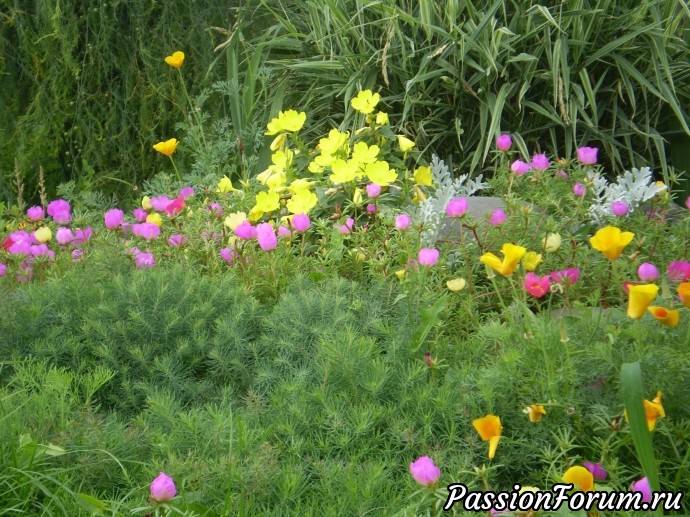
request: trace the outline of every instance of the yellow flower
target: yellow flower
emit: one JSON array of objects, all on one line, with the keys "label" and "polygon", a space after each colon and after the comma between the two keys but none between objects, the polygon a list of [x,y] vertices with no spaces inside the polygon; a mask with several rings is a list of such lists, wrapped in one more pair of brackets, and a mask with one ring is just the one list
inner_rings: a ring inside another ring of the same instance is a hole
[{"label": "yellow flower", "polygon": [[357,142],[354,146],[352,155],[352,159],[362,164],[366,164],[375,162],[378,155],[381,149],[376,145],[369,146],[364,142]]},{"label": "yellow flower", "polygon": [[649,306],[648,310],[661,324],[672,328],[677,326],[679,323],[679,319],[680,315],[678,310],[672,309],[670,310],[662,307],[656,306]]},{"label": "yellow flower", "polygon": [[528,415],[530,422],[536,423],[541,421],[542,416],[547,414],[543,405],[533,404],[525,408],[524,412]]},{"label": "yellow flower", "polygon": [[166,156],[171,157],[174,153],[179,143],[175,137],[166,141],[157,143],[158,144],[153,145],[154,150],[155,150]]},{"label": "yellow flower", "polygon": [[264,214],[264,213],[255,203],[255,206],[250,209],[250,211],[248,215],[248,220],[252,222],[255,222],[259,220]]},{"label": "yellow flower", "polygon": [[52,237],[52,232],[49,227],[44,226],[34,231],[34,236],[38,242],[43,243],[49,242]]},{"label": "yellow flower", "polygon": [[395,274],[398,278],[398,279],[402,281],[406,273],[406,270],[402,269],[397,271],[396,270]]},{"label": "yellow flower", "polygon": [[160,227],[160,225],[161,227],[163,222],[160,214],[156,212],[149,214],[146,219],[146,222],[155,224],[156,225]]},{"label": "yellow flower", "polygon": [[544,251],[548,253],[557,251],[560,248],[562,241],[561,237],[559,233],[548,233],[544,239],[543,238]]},{"label": "yellow flower", "polygon": [[645,400],[643,401],[648,428],[651,433],[654,429],[658,418],[665,417],[665,412],[661,402],[662,395],[661,391],[658,391],[655,398],[651,401]]},{"label": "yellow flower", "polygon": [[227,193],[236,191],[236,189],[234,188],[230,179],[228,176],[224,176],[217,184],[217,193]]},{"label": "yellow flower", "polygon": [[311,189],[312,185],[311,181],[303,178],[301,178],[293,181],[288,188],[288,189],[292,194],[296,194],[302,191],[307,191]]},{"label": "yellow flower", "polygon": [[365,168],[365,173],[371,182],[375,183],[382,187],[388,186],[397,180],[397,174],[395,170],[389,168],[388,162],[384,161],[377,161],[373,163],[367,164]]},{"label": "yellow flower", "polygon": [[276,169],[283,170],[287,168],[291,165],[294,154],[293,150],[288,149],[284,150],[280,150],[272,154],[272,162]]},{"label": "yellow flower", "polygon": [[373,112],[374,109],[380,100],[380,95],[377,93],[373,93],[368,89],[363,91],[362,91],[355,97],[351,100],[351,104],[354,109],[365,115]]},{"label": "yellow flower", "polygon": [[427,199],[427,195],[424,192],[419,186],[415,186],[414,189],[414,193],[412,201],[414,204],[418,204],[422,202]]},{"label": "yellow flower", "polygon": [[481,262],[489,266],[494,270],[504,276],[508,276],[512,274],[520,261],[526,252],[526,248],[506,242],[502,247],[503,260],[500,260],[497,256],[492,253],[486,253],[479,258]]},{"label": "yellow flower", "polygon": [[466,280],[463,278],[455,278],[451,280],[448,280],[446,284],[448,289],[453,292],[458,292],[462,290],[466,287]]},{"label": "yellow flower", "polygon": [[413,141],[402,135],[398,135],[397,138],[398,144],[400,148],[401,151],[405,153],[409,151],[417,145]]},{"label": "yellow flower", "polygon": [[284,131],[293,132],[299,131],[303,126],[306,120],[306,112],[298,112],[295,110],[291,109],[289,110],[279,112],[278,116],[270,121],[267,126],[268,131],[264,134],[271,136]]},{"label": "yellow flower", "polygon": [[474,420],[473,425],[483,441],[489,441],[489,451],[488,456],[490,460],[493,459],[502,433],[502,428],[500,420],[500,417],[493,415],[487,415],[487,416]]},{"label": "yellow flower", "polygon": [[644,315],[647,309],[656,298],[658,293],[659,287],[653,284],[642,284],[640,285],[631,285],[629,288],[629,295],[627,315],[634,319],[639,319]]},{"label": "yellow flower", "polygon": [[306,214],[317,204],[318,200],[317,195],[309,190],[301,190],[296,193],[287,201],[286,205],[289,212],[293,214],[303,213]]},{"label": "yellow flower", "polygon": [[609,260],[614,260],[618,258],[624,249],[634,238],[634,233],[630,232],[622,232],[618,227],[608,226],[598,230],[593,237],[590,238],[590,244],[595,249],[602,252]]},{"label": "yellow flower", "polygon": [[530,252],[526,252],[522,258],[522,262],[524,267],[526,271],[535,271],[537,267],[542,261],[542,255],[537,253],[533,251],[528,251]]},{"label": "yellow flower", "polygon": [[414,181],[415,185],[432,186],[432,180],[431,167],[427,166],[422,166],[417,168],[414,172]]},{"label": "yellow flower", "polygon": [[389,118],[387,113],[380,111],[376,113],[376,118],[375,120],[377,125],[385,125],[389,124]]},{"label": "yellow flower", "polygon": [[686,307],[690,308],[690,282],[682,282],[677,288],[677,292],[680,298],[681,303]]},{"label": "yellow flower", "polygon": [[165,62],[172,67],[178,69],[182,67],[185,58],[185,54],[181,51],[176,51],[170,56],[165,57]]},{"label": "yellow flower", "polygon": [[355,180],[357,175],[358,163],[351,159],[346,161],[342,159],[338,158],[331,164],[332,173],[328,178],[335,184],[340,184],[350,182]]},{"label": "yellow flower", "polygon": [[355,188],[355,190],[353,196],[353,203],[356,207],[362,204],[362,190],[359,188]]},{"label": "yellow flower", "polygon": [[271,151],[276,151],[281,148],[285,146],[284,145],[286,141],[286,137],[285,133],[280,133],[272,142],[270,146]]},{"label": "yellow flower", "polygon": [[317,148],[321,153],[322,156],[326,155],[327,156],[333,155],[342,149],[347,147],[347,143],[350,136],[350,132],[341,132],[336,129],[331,129],[329,132],[328,137],[320,139]]},{"label": "yellow flower", "polygon": [[256,199],[256,209],[262,212],[266,213],[274,211],[280,209],[280,195],[276,192],[268,192],[262,191],[257,194]]},{"label": "yellow flower", "polygon": [[141,204],[143,209],[144,208],[146,210],[151,210],[152,208],[152,206],[150,202],[150,197],[148,196],[143,196]]},{"label": "yellow flower", "polygon": [[582,466],[572,466],[564,473],[562,478],[565,483],[576,485],[583,491],[591,491],[594,487],[594,479],[593,475],[589,470]]},{"label": "yellow flower", "polygon": [[235,212],[237,213],[232,213],[227,216],[224,221],[224,225],[234,231],[237,226],[238,226],[247,219],[247,215],[243,212]]}]

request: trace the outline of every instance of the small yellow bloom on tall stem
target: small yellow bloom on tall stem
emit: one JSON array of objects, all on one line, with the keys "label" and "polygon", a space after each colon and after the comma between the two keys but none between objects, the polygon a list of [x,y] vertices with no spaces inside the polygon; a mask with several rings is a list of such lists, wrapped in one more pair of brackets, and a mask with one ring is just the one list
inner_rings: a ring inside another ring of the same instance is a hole
[{"label": "small yellow bloom on tall stem", "polygon": [[400,148],[400,150],[404,153],[406,153],[416,146],[415,142],[406,137],[402,135],[398,135],[397,138],[398,144]]},{"label": "small yellow bloom on tall stem", "polygon": [[659,289],[658,285],[650,284],[642,284],[640,285],[631,285],[629,288],[629,295],[627,315],[634,319],[638,319],[643,316],[652,302],[656,299]]},{"label": "small yellow bloom on tall stem", "polygon": [[174,154],[179,143],[175,137],[166,141],[160,142],[154,145],[153,148],[160,153],[168,157],[170,157]]},{"label": "small yellow bloom on tall stem", "polygon": [[502,432],[502,426],[500,421],[500,417],[493,415],[487,415],[487,416],[474,420],[473,425],[483,441],[489,441],[489,451],[488,456],[491,461],[494,457]]},{"label": "small yellow bloom on tall stem", "polygon": [[181,51],[175,51],[172,55],[165,57],[165,62],[173,68],[180,69],[182,66],[185,58],[185,54]]},{"label": "small yellow bloom on tall stem", "polygon": [[350,103],[353,108],[361,113],[366,115],[372,113],[374,109],[380,100],[380,95],[377,93],[373,93],[368,89],[359,92],[357,96],[351,99]]}]

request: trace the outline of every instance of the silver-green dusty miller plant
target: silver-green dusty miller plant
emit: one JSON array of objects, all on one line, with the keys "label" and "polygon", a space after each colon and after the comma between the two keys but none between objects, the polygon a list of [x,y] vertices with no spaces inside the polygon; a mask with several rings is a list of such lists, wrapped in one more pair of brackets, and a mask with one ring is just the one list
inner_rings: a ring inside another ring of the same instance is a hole
[{"label": "silver-green dusty miller plant", "polygon": [[469,174],[464,174],[457,178],[453,179],[445,163],[434,154],[430,163],[433,183],[436,187],[434,194],[422,202],[414,213],[414,218],[417,223],[423,223],[422,242],[425,246],[433,246],[437,240],[445,215],[446,206],[451,198],[458,197],[468,197],[489,186],[482,182],[483,175],[479,175],[476,179],[470,179]]},{"label": "silver-green dusty miller plant", "polygon": [[594,200],[590,207],[588,212],[592,222],[599,224],[612,216],[611,205],[617,201],[624,201],[628,206],[631,213],[642,204],[668,188],[652,182],[652,171],[648,166],[641,169],[632,168],[632,171],[626,171],[622,176],[618,176],[616,182],[609,184],[600,172],[590,171],[587,176],[594,195]]}]

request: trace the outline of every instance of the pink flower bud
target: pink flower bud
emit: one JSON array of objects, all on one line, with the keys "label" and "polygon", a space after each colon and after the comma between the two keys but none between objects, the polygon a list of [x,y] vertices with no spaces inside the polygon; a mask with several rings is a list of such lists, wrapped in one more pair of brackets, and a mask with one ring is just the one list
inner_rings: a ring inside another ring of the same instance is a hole
[{"label": "pink flower bud", "polygon": [[654,264],[648,263],[644,263],[639,266],[637,273],[640,279],[645,282],[651,282],[655,280],[659,277],[659,273],[658,269]]},{"label": "pink flower bud", "polygon": [[439,258],[439,251],[434,248],[421,248],[418,254],[418,263],[423,266],[432,266],[436,264]]},{"label": "pink flower bud", "polygon": [[541,171],[546,170],[550,166],[550,162],[546,155],[547,154],[535,154],[532,158],[531,166],[536,170]]},{"label": "pink flower bud", "polygon": [[291,223],[294,229],[299,232],[304,232],[311,227],[311,223],[310,218],[305,213],[295,214],[292,218]]},{"label": "pink flower bud", "polygon": [[411,226],[411,220],[408,214],[399,214],[395,219],[395,228],[400,231],[403,231],[407,229]]},{"label": "pink flower bud", "polygon": [[611,206],[611,210],[614,215],[618,217],[622,217],[628,214],[629,210],[629,206],[625,202],[621,201],[614,201]]},{"label": "pink flower bud", "polygon": [[574,195],[578,197],[582,197],[584,196],[586,191],[586,187],[581,183],[576,183],[573,187],[573,191]]},{"label": "pink flower bud", "polygon": [[497,209],[492,211],[489,219],[490,225],[497,226],[504,223],[507,219],[506,213],[501,209]]},{"label": "pink flower bud", "polygon": [[104,219],[105,225],[107,229],[114,229],[120,227],[124,220],[124,211],[117,209],[111,209],[104,214]]},{"label": "pink flower bud", "polygon": [[366,186],[366,190],[367,194],[370,198],[374,198],[378,197],[381,193],[381,188],[378,184],[374,183],[371,183]]},{"label": "pink flower bud", "polygon": [[496,145],[499,150],[503,152],[507,152],[512,145],[512,140],[509,134],[502,134],[496,138]]},{"label": "pink flower bud", "polygon": [[530,170],[531,166],[525,162],[520,160],[515,160],[511,165],[511,171],[517,175],[522,176]]},{"label": "pink flower bud", "polygon": [[160,503],[169,501],[174,498],[177,492],[173,479],[161,471],[159,475],[152,482],[150,488],[151,498]]},{"label": "pink flower bud", "polygon": [[44,210],[42,206],[34,206],[27,209],[27,217],[32,221],[38,221],[44,219],[45,215]]},{"label": "pink flower bud", "polygon": [[449,200],[446,206],[446,215],[449,217],[454,217],[459,218],[464,216],[467,212],[469,203],[467,199],[462,197],[457,197]]},{"label": "pink flower bud", "polygon": [[269,223],[260,223],[256,228],[256,236],[260,246],[263,251],[269,251],[275,249],[277,246],[278,241],[273,226]]},{"label": "pink flower bud", "polygon": [[577,155],[578,159],[582,164],[587,165],[593,165],[597,163],[597,158],[598,148],[590,147],[581,147],[577,149]]},{"label": "pink flower bud", "polygon": [[410,464],[410,473],[417,483],[426,486],[435,484],[441,476],[441,471],[433,462],[431,458],[427,456],[422,456]]}]

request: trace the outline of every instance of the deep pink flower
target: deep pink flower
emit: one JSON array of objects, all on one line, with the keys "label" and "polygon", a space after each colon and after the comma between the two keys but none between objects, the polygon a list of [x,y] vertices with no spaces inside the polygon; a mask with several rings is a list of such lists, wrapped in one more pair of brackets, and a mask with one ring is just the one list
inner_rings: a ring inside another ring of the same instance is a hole
[{"label": "deep pink flower", "polygon": [[277,246],[278,241],[273,226],[269,223],[260,223],[256,228],[256,232],[257,238],[259,245],[263,251],[269,251],[275,249]]},{"label": "deep pink flower", "polygon": [[644,263],[639,266],[637,273],[640,279],[645,282],[651,282],[655,280],[659,277],[659,273],[658,269],[654,264],[648,263]]},{"label": "deep pink flower", "polygon": [[625,202],[621,201],[614,201],[611,206],[611,210],[614,215],[618,217],[622,217],[628,214],[629,210],[629,206]]},{"label": "deep pink flower", "polygon": [[449,200],[446,206],[446,215],[449,217],[454,217],[458,218],[463,217],[466,213],[468,209],[469,202],[466,198],[460,197],[456,197]]},{"label": "deep pink flower", "polygon": [[515,160],[511,165],[511,171],[517,175],[521,176],[527,173],[531,169],[531,165],[521,160]]},{"label": "deep pink flower", "polygon": [[301,213],[294,215],[291,220],[291,223],[294,229],[299,232],[304,232],[311,227],[311,223],[310,219],[307,214]]},{"label": "deep pink flower", "polygon": [[72,231],[67,228],[62,227],[58,228],[55,237],[57,242],[61,245],[65,245],[73,241],[75,237]]},{"label": "deep pink flower", "polygon": [[104,219],[105,225],[107,229],[115,229],[121,226],[124,221],[124,212],[119,209],[111,209],[104,214]]},{"label": "deep pink flower", "polygon": [[257,229],[248,221],[246,220],[241,223],[233,230],[236,236],[241,239],[246,240],[253,239],[257,237]]},{"label": "deep pink flower", "polygon": [[7,268],[6,264],[2,263],[0,263],[0,277],[6,276]]},{"label": "deep pink flower", "polygon": [[184,200],[185,200],[189,197],[193,196],[195,194],[195,190],[191,187],[185,187],[180,190],[179,196]]},{"label": "deep pink flower", "polygon": [[91,239],[92,233],[92,227],[88,227],[82,230],[77,230],[74,235],[74,239],[73,239],[71,244],[74,246],[78,246],[86,242]]},{"label": "deep pink flower", "polygon": [[409,215],[403,213],[396,216],[395,219],[395,228],[400,231],[407,230],[411,225],[411,220]]},{"label": "deep pink flower", "polygon": [[168,240],[167,242],[172,246],[178,248],[182,246],[189,240],[189,236],[188,235],[178,234],[173,234]]},{"label": "deep pink flower", "polygon": [[151,498],[159,503],[163,503],[169,501],[174,498],[177,492],[173,479],[163,472],[160,472],[159,476],[154,479],[151,484],[150,489]]},{"label": "deep pink flower", "polygon": [[366,209],[367,213],[371,214],[375,214],[377,212],[377,208],[375,204],[373,204],[369,203],[371,204],[367,204]]},{"label": "deep pink flower", "polygon": [[550,274],[551,279],[555,282],[563,284],[565,283],[572,284],[576,283],[579,278],[580,272],[578,268],[571,268],[563,270],[555,271]]},{"label": "deep pink flower", "polygon": [[652,492],[651,487],[649,481],[647,477],[643,477],[643,478],[633,483],[631,487],[631,491],[636,492],[642,493],[642,502],[651,503],[652,499]]},{"label": "deep pink flower", "polygon": [[433,462],[431,458],[427,456],[422,456],[415,461],[410,463],[410,473],[417,483],[426,486],[435,484],[441,476],[441,471]]},{"label": "deep pink flower", "polygon": [[366,190],[367,194],[370,198],[374,198],[378,197],[381,193],[381,186],[375,183],[370,183],[366,186]]},{"label": "deep pink flower", "polygon": [[531,167],[539,171],[543,171],[549,168],[550,162],[546,155],[547,154],[535,154],[532,158]]},{"label": "deep pink flower", "polygon": [[151,240],[159,237],[160,233],[160,227],[153,223],[143,222],[145,223],[141,223],[132,225],[132,231],[134,234],[147,240]]},{"label": "deep pink flower", "polygon": [[232,248],[227,247],[220,250],[220,254],[224,261],[230,265],[234,261],[235,257],[235,252]]},{"label": "deep pink flower", "polygon": [[418,263],[423,266],[432,266],[436,264],[439,258],[439,251],[434,248],[423,248],[419,250],[418,257]]},{"label": "deep pink flower", "polygon": [[164,211],[168,205],[171,201],[167,196],[161,195],[163,196],[159,196],[150,198],[151,207],[157,211]]},{"label": "deep pink flower", "polygon": [[542,277],[532,272],[528,272],[525,277],[524,287],[527,292],[533,296],[540,298],[549,292],[550,284],[550,275],[545,275]]},{"label": "deep pink flower", "polygon": [[595,165],[597,162],[597,158],[598,148],[590,147],[581,147],[577,149],[577,155],[578,159],[582,164],[587,165]]},{"label": "deep pink flower", "polygon": [[489,219],[490,225],[497,226],[504,223],[507,219],[507,216],[504,210],[500,209],[495,209],[497,210],[492,211]]},{"label": "deep pink flower", "polygon": [[350,233],[352,231],[354,223],[354,219],[352,218],[347,218],[345,224],[339,226],[338,228],[341,235],[346,235]]},{"label": "deep pink flower", "polygon": [[685,282],[690,280],[690,262],[686,261],[675,261],[668,264],[667,273],[669,279],[673,282]]},{"label": "deep pink flower", "polygon": [[52,259],[56,258],[55,257],[55,253],[45,244],[41,244],[37,245],[32,245],[30,248],[30,253],[32,257],[46,256]]},{"label": "deep pink flower", "polygon": [[136,221],[141,223],[146,221],[146,220],[148,216],[148,212],[142,208],[138,208],[133,210],[133,215]]},{"label": "deep pink flower", "polygon": [[156,263],[154,255],[151,253],[140,252],[135,255],[135,264],[137,268],[142,269],[149,269],[153,267]]},{"label": "deep pink flower", "polygon": [[27,209],[27,217],[32,221],[38,221],[44,219],[45,215],[44,210],[42,206],[34,206]]},{"label": "deep pink flower", "polygon": [[578,197],[582,197],[585,195],[586,189],[585,185],[581,183],[576,183],[573,187],[573,191],[574,195]]},{"label": "deep pink flower", "polygon": [[165,208],[166,213],[168,217],[172,217],[180,213],[185,207],[185,200],[181,197],[179,197],[169,202]]},{"label": "deep pink flower", "polygon": [[215,202],[210,205],[206,208],[210,211],[213,212],[215,217],[218,218],[222,217],[223,213],[223,209],[221,205]]},{"label": "deep pink flower", "polygon": [[58,213],[63,212],[70,213],[71,209],[69,202],[63,199],[58,199],[50,202],[47,208],[47,212],[49,216],[54,217]]},{"label": "deep pink flower", "polygon": [[588,461],[583,461],[582,465],[592,474],[595,480],[605,480],[607,477],[607,473],[603,466],[597,463],[593,463]]},{"label": "deep pink flower", "polygon": [[286,238],[291,236],[292,234],[291,230],[285,226],[284,225],[280,225],[277,232],[279,238]]},{"label": "deep pink flower", "polygon": [[505,152],[509,151],[509,150],[512,145],[512,140],[509,134],[502,134],[496,138],[496,146],[500,151]]}]

